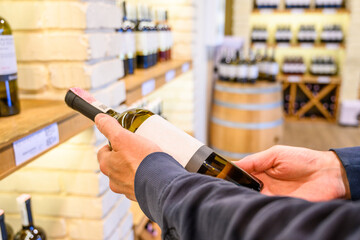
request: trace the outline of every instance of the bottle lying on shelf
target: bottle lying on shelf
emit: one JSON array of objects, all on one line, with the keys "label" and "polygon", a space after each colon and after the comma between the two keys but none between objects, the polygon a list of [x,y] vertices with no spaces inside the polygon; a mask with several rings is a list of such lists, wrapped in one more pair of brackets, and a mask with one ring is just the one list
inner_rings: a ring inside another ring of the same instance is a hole
[{"label": "bottle lying on shelf", "polygon": [[310,73],[314,75],[318,75],[333,76],[337,74],[337,66],[336,62],[334,58],[329,56],[319,56],[317,57],[313,57],[311,62],[310,69]]},{"label": "bottle lying on shelf", "polygon": [[341,25],[334,24],[332,25],[325,25],[321,33],[321,42],[326,43],[342,43],[344,39],[344,36]]},{"label": "bottle lying on shelf", "polygon": [[339,8],[343,7],[344,3],[344,1],[342,0],[315,0],[315,7],[318,8]]},{"label": "bottle lying on shelf", "polygon": [[282,72],[285,74],[305,74],[307,70],[307,68],[302,57],[301,56],[297,57],[298,56],[292,57],[288,57],[288,56],[284,58],[284,61],[282,67]]},{"label": "bottle lying on shelf", "polygon": [[96,115],[100,113],[104,113],[113,117],[118,121],[121,126],[128,130],[146,138],[157,144],[162,150],[170,155],[182,165],[186,169],[191,172],[195,172],[224,179],[239,185],[241,185],[257,191],[261,190],[263,185],[261,181],[239,168],[230,161],[226,160],[217,154],[211,149],[199,141],[174,126],[161,117],[147,110],[141,109],[134,109],[128,110],[122,113],[118,113],[99,102],[95,99],[87,92],[80,88],[72,88],[66,93],[65,100],[68,106],[78,111],[90,119],[94,121]]},{"label": "bottle lying on shelf", "polygon": [[285,4],[286,8],[310,8],[310,2],[312,1],[308,0],[285,0]]}]

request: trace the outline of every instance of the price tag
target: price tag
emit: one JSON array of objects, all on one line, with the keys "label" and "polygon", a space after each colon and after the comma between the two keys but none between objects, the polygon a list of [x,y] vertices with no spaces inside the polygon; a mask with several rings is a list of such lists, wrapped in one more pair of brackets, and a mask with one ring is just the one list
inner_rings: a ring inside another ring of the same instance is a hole
[{"label": "price tag", "polygon": [[165,77],[165,81],[168,82],[169,82],[175,78],[176,74],[175,70],[171,70],[167,72],[166,71]]},{"label": "price tag", "polygon": [[317,82],[320,83],[327,84],[331,82],[329,81],[331,81],[329,77],[328,77],[320,76],[322,77],[318,77]]},{"label": "price tag", "polygon": [[148,95],[149,94],[155,90],[156,83],[155,79],[151,79],[147,81],[142,84],[142,96]]},{"label": "price tag", "polygon": [[289,48],[290,46],[290,44],[288,43],[278,43],[277,46],[279,48]]},{"label": "price tag", "polygon": [[293,14],[303,14],[304,13],[304,9],[292,9],[291,12]]},{"label": "price tag", "polygon": [[310,43],[304,43],[300,44],[300,47],[303,48],[310,49],[308,48],[313,48],[314,46],[314,44]]},{"label": "price tag", "polygon": [[253,43],[253,47],[256,49],[259,49],[266,48],[267,44],[265,43]]},{"label": "price tag", "polygon": [[59,143],[59,134],[57,122],[42,129],[23,138],[14,142],[13,145],[15,156],[15,162],[17,166],[21,164],[43,152]]},{"label": "price tag", "polygon": [[339,44],[333,43],[328,43],[330,44],[326,44],[326,48],[330,50],[335,50],[339,49],[340,45],[339,47]]},{"label": "price tag", "polygon": [[263,9],[259,10],[260,15],[261,14],[265,14],[263,15],[268,14],[266,15],[271,14],[273,13],[273,9]]},{"label": "price tag", "polygon": [[327,8],[323,9],[322,13],[323,11],[323,14],[336,14],[337,12],[337,10],[335,9],[334,9]]},{"label": "price tag", "polygon": [[288,82],[297,83],[301,81],[301,77],[299,76],[288,76]]},{"label": "price tag", "polygon": [[182,66],[182,71],[183,73],[189,71],[190,67],[190,64],[188,63],[184,63]]}]

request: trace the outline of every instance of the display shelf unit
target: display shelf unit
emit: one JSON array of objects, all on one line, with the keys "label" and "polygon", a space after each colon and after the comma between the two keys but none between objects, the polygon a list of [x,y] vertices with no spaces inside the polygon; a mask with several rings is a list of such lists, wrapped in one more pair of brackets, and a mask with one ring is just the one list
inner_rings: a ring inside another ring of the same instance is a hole
[{"label": "display shelf unit", "polygon": [[[27,100],[23,99],[21,102],[21,113],[13,116],[0,118],[0,180],[22,167],[49,150],[64,142],[70,138],[93,125],[93,122],[66,106],[65,101],[43,100]],[[126,103],[129,104],[140,99],[176,77],[182,73],[188,71],[191,67],[191,61],[183,61],[171,60],[171,61],[159,64],[147,70],[137,70],[135,74],[124,78],[126,83],[127,98]],[[24,140],[35,135],[40,137],[41,131],[56,123],[58,130],[58,140],[55,145],[51,145],[47,147],[40,146],[40,143],[33,142],[29,151],[33,151],[37,154],[31,154],[28,152],[22,153],[32,157],[21,161],[15,157],[14,144],[19,140]]]},{"label": "display shelf unit", "polygon": [[158,64],[151,68],[147,69],[137,69],[134,75],[129,75],[124,78],[125,82],[126,90],[126,104],[130,104],[143,97],[144,97],[171,80],[185,72],[187,72],[191,67],[191,60],[172,60],[170,61]]},{"label": "display shelf unit", "polygon": [[[329,83],[323,83],[308,81],[310,82],[302,81],[299,82],[283,81],[284,107],[284,112],[286,120],[309,120],[313,121],[316,120],[321,121],[336,122],[337,113],[339,98],[340,83],[335,79]],[[319,89],[316,91],[311,91],[311,88],[316,86]],[[332,105],[332,109],[326,108],[325,105],[330,106]]]},{"label": "display shelf unit", "polygon": [[351,13],[349,12],[351,11],[346,8],[323,8],[325,9],[320,8],[314,9],[315,8],[304,9],[300,8],[286,9],[268,9],[264,8],[262,9],[253,9],[252,14],[317,14],[321,13],[326,14],[334,14]]},{"label": "display shelf unit", "polygon": [[343,43],[294,43],[277,43],[273,44],[265,43],[252,43],[251,46],[253,48],[280,48],[284,49],[291,48],[298,48],[311,50],[316,49],[339,50],[339,49],[344,50],[345,48],[345,44]]}]

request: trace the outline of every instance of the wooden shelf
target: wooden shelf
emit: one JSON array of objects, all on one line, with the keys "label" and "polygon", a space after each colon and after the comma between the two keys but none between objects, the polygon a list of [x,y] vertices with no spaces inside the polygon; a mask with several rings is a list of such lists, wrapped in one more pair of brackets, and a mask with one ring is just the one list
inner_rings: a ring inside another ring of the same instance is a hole
[{"label": "wooden shelf", "polygon": [[[41,100],[21,100],[21,113],[15,116],[0,118],[0,180],[13,172],[27,164],[37,157],[67,140],[77,134],[93,125],[93,122],[66,106],[65,101]],[[127,94],[126,104],[132,103],[140,99],[184,72],[188,71],[191,67],[191,60],[184,61],[172,60],[164,63],[159,63],[155,66],[146,70],[141,70],[137,69],[135,75],[124,77],[125,81]],[[23,139],[30,139],[35,136],[41,135],[44,129],[54,124],[58,126],[58,142],[54,145],[50,144],[48,148],[41,147],[41,151],[39,151],[41,144],[32,142],[32,148],[30,150],[36,152],[35,154],[23,153],[28,157],[21,160],[15,158],[14,142]]]},{"label": "wooden shelf", "polygon": [[135,74],[124,77],[126,89],[127,98],[126,96],[126,104],[131,104],[154,91],[181,74],[188,71],[191,67],[191,60],[171,60],[171,61],[160,63],[148,69],[136,69]]},{"label": "wooden shelf", "polygon": [[[74,111],[67,106],[64,101],[36,100],[21,100],[21,113],[10,117],[0,118],[0,180],[28,163],[45,152],[67,140],[76,134],[92,126],[93,122],[89,120],[85,117]],[[47,149],[24,162],[16,165],[14,149],[14,142],[40,130],[54,123],[57,123],[59,134],[59,143]]]},{"label": "wooden shelf", "polygon": [[345,48],[345,44],[341,43],[293,43],[275,43],[271,44],[267,43],[253,43],[251,44],[252,48],[280,48],[284,49],[289,48],[298,48],[311,50],[316,49],[320,49],[337,50],[341,49],[344,50]]},{"label": "wooden shelf", "polygon": [[290,83],[309,83],[330,84],[340,84],[341,82],[341,78],[338,76],[316,76],[308,74],[302,75],[290,75],[280,74],[277,76],[277,80],[281,82]]},{"label": "wooden shelf", "polygon": [[351,12],[348,9],[344,8],[334,8],[314,9],[313,8],[307,9],[298,8],[290,9],[267,9],[263,8],[265,9],[253,9],[252,14],[301,14],[305,13],[308,14],[347,14]]}]

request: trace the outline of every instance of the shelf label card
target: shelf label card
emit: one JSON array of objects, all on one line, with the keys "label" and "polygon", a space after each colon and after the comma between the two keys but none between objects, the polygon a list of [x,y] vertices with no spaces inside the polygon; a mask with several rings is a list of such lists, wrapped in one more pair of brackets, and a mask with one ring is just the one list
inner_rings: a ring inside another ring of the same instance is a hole
[{"label": "shelf label card", "polygon": [[175,70],[171,70],[167,72],[166,71],[165,77],[165,81],[168,82],[169,82],[174,79],[176,75],[176,71]]},{"label": "shelf label card", "polygon": [[329,43],[327,44],[326,45],[326,49],[332,50],[332,49],[336,50],[339,49],[340,45],[339,47],[339,44],[335,43]]},{"label": "shelf label card", "polygon": [[326,8],[322,10],[323,14],[336,14],[337,12],[337,10],[336,9]]},{"label": "shelf label card", "polygon": [[256,49],[262,49],[267,47],[267,44],[265,43],[253,43],[253,47]]},{"label": "shelf label card", "polygon": [[277,47],[280,48],[290,48],[290,44],[288,43],[277,43]]},{"label": "shelf label card", "polygon": [[301,46],[299,47],[309,49],[310,48],[314,48],[314,44],[310,43],[303,43],[299,45]]},{"label": "shelf label card", "polygon": [[43,152],[59,143],[59,132],[57,122],[42,129],[23,138],[14,142],[13,145],[15,156],[15,162],[17,166],[25,162]]},{"label": "shelf label card", "polygon": [[188,63],[184,63],[182,66],[182,73],[189,71],[190,68],[190,64]]},{"label": "shelf label card", "polygon": [[292,9],[291,12],[293,14],[303,14],[304,13],[304,9]]},{"label": "shelf label card", "polygon": [[330,78],[325,76],[320,76],[322,77],[318,77],[317,80],[318,83],[322,83],[327,84],[331,82]]},{"label": "shelf label card", "polygon": [[156,83],[155,79],[151,79],[147,81],[142,84],[142,96],[148,95],[149,94],[155,90]]},{"label": "shelf label card", "polygon": [[261,14],[271,14],[275,11],[272,9],[260,9],[259,12]]},{"label": "shelf label card", "polygon": [[301,78],[300,76],[288,76],[288,82],[296,83],[300,82]]}]

